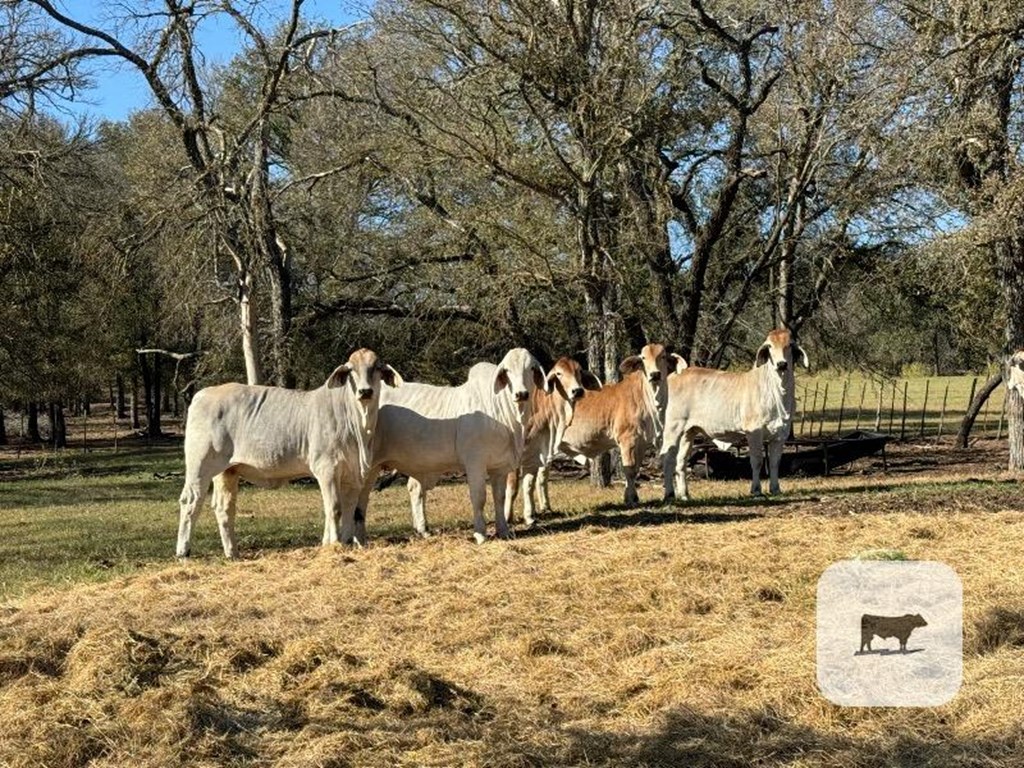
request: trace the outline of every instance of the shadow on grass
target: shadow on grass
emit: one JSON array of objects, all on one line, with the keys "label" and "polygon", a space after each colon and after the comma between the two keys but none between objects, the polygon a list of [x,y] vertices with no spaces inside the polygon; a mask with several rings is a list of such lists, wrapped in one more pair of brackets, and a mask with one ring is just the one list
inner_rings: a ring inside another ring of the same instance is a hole
[{"label": "shadow on grass", "polygon": [[566,729],[571,741],[560,755],[545,754],[543,747],[533,750],[527,745],[522,756],[538,760],[539,764],[602,765],[687,766],[694,768],[745,768],[749,766],[823,765],[864,766],[975,766],[1005,764],[1020,750],[1021,737],[1010,734],[1002,738],[969,739],[949,737],[947,729],[932,731],[908,720],[905,728],[892,727],[889,736],[861,738],[843,732],[831,733],[795,722],[770,708],[748,709],[727,715],[707,714],[679,708],[668,713],[657,728],[647,733],[609,733]]},{"label": "shadow on grass", "polygon": [[573,532],[588,527],[615,529],[634,527],[645,527],[681,523],[706,524],[736,522],[764,517],[764,512],[747,512],[723,513],[707,512],[687,513],[679,509],[668,511],[643,508],[629,509],[616,507],[612,513],[602,513],[599,508],[598,512],[578,516],[557,518],[553,516],[542,517],[533,527],[516,530],[516,537],[525,537],[555,533]]}]

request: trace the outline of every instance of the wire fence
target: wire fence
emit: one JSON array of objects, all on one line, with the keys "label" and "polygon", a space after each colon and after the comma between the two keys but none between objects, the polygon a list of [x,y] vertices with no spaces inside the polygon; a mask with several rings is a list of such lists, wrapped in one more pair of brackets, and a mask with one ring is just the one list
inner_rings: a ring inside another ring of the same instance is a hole
[{"label": "wire fence", "polygon": [[[793,435],[805,439],[831,437],[858,430],[886,433],[900,440],[953,439],[976,393],[988,376],[971,376],[912,378],[881,380],[845,378],[813,379],[797,383],[797,411],[794,415]],[[971,433],[973,437],[1003,439],[1006,435],[1006,389],[1000,385],[990,396],[978,415]]]}]

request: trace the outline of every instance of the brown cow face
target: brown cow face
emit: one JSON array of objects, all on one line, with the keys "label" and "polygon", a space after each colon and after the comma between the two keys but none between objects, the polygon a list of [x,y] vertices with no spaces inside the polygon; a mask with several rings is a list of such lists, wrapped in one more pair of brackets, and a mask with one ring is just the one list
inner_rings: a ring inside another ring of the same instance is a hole
[{"label": "brown cow face", "polygon": [[497,393],[507,386],[510,390],[516,402],[523,403],[529,401],[533,391],[545,387],[546,374],[541,365],[528,350],[521,348],[514,348],[508,352],[499,364],[494,383],[494,392]]},{"label": "brown cow face", "polygon": [[1024,349],[1014,353],[1008,360],[1006,384],[1009,390],[1015,391],[1024,398]]},{"label": "brown cow face", "polygon": [[374,351],[363,348],[352,353],[347,363],[338,366],[328,379],[326,384],[329,389],[349,385],[363,404],[374,402],[379,395],[381,382],[393,387],[401,386],[402,377],[391,366],[381,362]]},{"label": "brown cow face", "polygon": [[546,378],[546,390],[548,394],[556,393],[569,402],[575,402],[584,397],[586,389],[598,390],[602,388],[600,381],[592,374],[584,370],[576,361],[566,357],[562,357],[553,365]]},{"label": "brown cow face", "polygon": [[681,356],[668,352],[662,344],[652,343],[644,346],[639,355],[635,355],[625,358],[620,365],[620,371],[625,375],[642,370],[650,383],[655,386],[666,379],[670,373],[679,373],[687,367],[687,363]]},{"label": "brown cow face", "polygon": [[806,352],[793,341],[789,330],[778,329],[770,332],[765,342],[758,350],[755,361],[755,367],[771,364],[780,376],[793,370],[794,357],[799,358],[804,368],[809,368],[809,360]]}]

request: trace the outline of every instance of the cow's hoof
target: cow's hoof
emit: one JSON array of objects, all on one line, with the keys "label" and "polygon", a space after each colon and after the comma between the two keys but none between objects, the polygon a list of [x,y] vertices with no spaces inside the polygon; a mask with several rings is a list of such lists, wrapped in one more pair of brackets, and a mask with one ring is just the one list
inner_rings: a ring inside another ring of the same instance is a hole
[{"label": "cow's hoof", "polygon": [[477,544],[484,544],[487,540],[486,535],[479,533],[474,533],[474,539]]},{"label": "cow's hoof", "polygon": [[511,540],[515,538],[513,531],[507,530],[509,531],[500,532],[496,533],[496,538],[500,540]]},{"label": "cow's hoof", "polygon": [[671,493],[669,494],[665,494],[663,498],[663,502],[670,502],[675,501],[676,497],[675,493]]},{"label": "cow's hoof", "polygon": [[430,539],[433,535],[431,531],[425,529],[423,530],[415,532],[417,536],[422,539]]},{"label": "cow's hoof", "polygon": [[536,519],[530,519],[524,520],[523,525],[524,529],[528,529],[527,530],[535,528],[537,524]]}]

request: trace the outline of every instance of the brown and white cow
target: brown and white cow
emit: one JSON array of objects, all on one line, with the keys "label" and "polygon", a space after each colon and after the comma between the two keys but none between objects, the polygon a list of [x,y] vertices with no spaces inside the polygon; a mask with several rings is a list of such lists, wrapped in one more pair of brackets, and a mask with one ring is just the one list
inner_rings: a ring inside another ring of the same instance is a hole
[{"label": "brown and white cow", "polygon": [[757,352],[753,368],[745,372],[733,372],[693,367],[669,377],[664,436],[662,446],[665,500],[675,498],[674,482],[680,486],[682,499],[688,499],[686,468],[694,437],[702,433],[719,444],[748,443],[752,473],[751,494],[761,495],[761,472],[765,442],[769,452],[770,493],[779,493],[778,471],[784,444],[789,435],[795,405],[794,356],[798,356],[805,368],[810,366],[807,354],[793,341],[789,330],[772,330]]},{"label": "brown and white cow", "polygon": [[[666,398],[665,382],[670,373],[682,371],[687,365],[683,358],[667,351],[662,344],[652,343],[644,346],[639,354],[628,357],[620,363],[620,371],[624,376],[623,381],[605,384],[601,390],[592,392],[576,405],[571,425],[565,429],[558,450],[570,456],[592,459],[617,446],[621,453],[626,485],[624,499],[626,504],[637,504],[639,500],[635,485],[637,467],[648,447],[657,445],[661,435]],[[541,496],[546,498],[546,488],[541,488]]]},{"label": "brown and white cow", "polygon": [[584,397],[586,390],[600,390],[602,386],[600,380],[569,357],[561,357],[547,373],[547,387],[536,389],[532,396],[531,416],[527,428],[526,440],[519,471],[508,474],[505,501],[506,519],[511,523],[514,503],[518,492],[518,480],[521,475],[524,509],[524,520],[527,525],[534,524],[534,489],[538,492],[542,512],[551,512],[546,486],[548,469],[567,428],[571,425],[576,404]]}]

